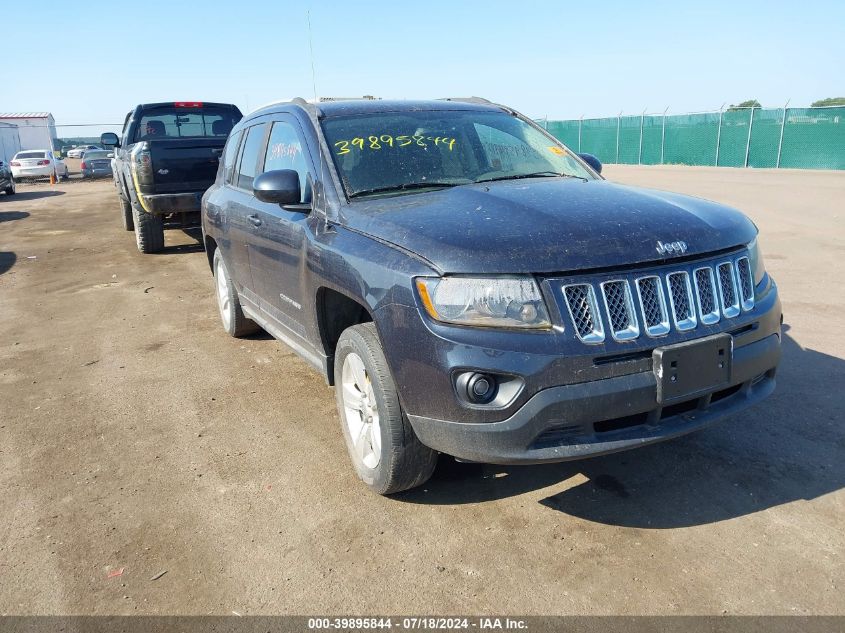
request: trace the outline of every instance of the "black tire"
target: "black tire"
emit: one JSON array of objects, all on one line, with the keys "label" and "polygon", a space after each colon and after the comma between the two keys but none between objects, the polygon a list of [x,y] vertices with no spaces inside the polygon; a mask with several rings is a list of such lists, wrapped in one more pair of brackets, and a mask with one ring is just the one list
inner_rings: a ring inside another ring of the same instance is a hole
[{"label": "black tire", "polygon": [[[215,293],[224,330],[232,337],[243,337],[257,332],[260,328],[255,322],[246,317],[242,310],[238,295],[230,276],[221,252],[218,248],[213,255],[213,269],[215,285]],[[221,284],[224,285],[229,308],[229,319],[224,313],[224,307],[219,290]]]},{"label": "black tire", "polygon": [[132,205],[133,220],[137,247],[140,252],[145,254],[158,253],[164,249],[164,226],[162,216],[153,215],[139,209],[137,204]]},{"label": "black tire", "polygon": [[10,177],[9,184],[4,190],[6,194],[6,195],[10,196],[15,194],[16,192],[16,187],[14,179]]},{"label": "black tire", "polygon": [[127,231],[134,231],[134,222],[131,202],[126,201],[122,196],[119,196],[121,207],[121,215],[124,229]]},{"label": "black tire", "polygon": [[[336,348],[334,372],[336,399],[342,427],[350,457],[359,476],[374,492],[383,495],[393,494],[422,485],[430,478],[435,469],[438,453],[420,442],[401,408],[396,387],[389,370],[377,332],[373,322],[351,326],[342,333]],[[357,454],[347,421],[343,395],[343,363],[352,352],[362,360],[377,406],[380,442],[379,460],[373,469],[368,467]]]}]

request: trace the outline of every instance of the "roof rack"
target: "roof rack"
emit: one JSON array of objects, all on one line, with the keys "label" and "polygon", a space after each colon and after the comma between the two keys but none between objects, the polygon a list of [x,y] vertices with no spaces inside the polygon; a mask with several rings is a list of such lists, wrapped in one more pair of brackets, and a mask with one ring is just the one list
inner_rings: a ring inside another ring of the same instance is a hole
[{"label": "roof rack", "polygon": [[469,97],[448,97],[437,99],[439,100],[461,102],[480,104],[495,105],[492,101],[484,98],[475,96]]},{"label": "roof rack", "polygon": [[301,97],[294,97],[290,99],[277,100],[263,104],[250,110],[250,114],[268,107],[293,103],[301,106],[305,108],[313,108],[321,103],[328,102],[355,100],[381,100],[381,98],[370,95],[364,95],[360,97],[320,97],[310,99],[306,99]]},{"label": "roof rack", "polygon": [[342,101],[355,100],[371,100],[369,101],[381,100],[381,97],[376,97],[372,95],[365,95],[358,97],[317,97],[317,103],[326,102]]}]

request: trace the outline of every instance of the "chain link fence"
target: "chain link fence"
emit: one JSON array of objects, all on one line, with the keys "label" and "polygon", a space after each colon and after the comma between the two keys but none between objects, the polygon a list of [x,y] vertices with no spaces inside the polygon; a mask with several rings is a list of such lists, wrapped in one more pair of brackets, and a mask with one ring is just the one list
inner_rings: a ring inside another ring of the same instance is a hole
[{"label": "chain link fence", "polygon": [[772,168],[845,169],[845,107],[824,107],[820,108],[733,108],[721,111],[687,114],[646,114],[562,121],[540,120],[546,129],[573,150],[594,154],[604,163],[656,165],[666,164]]},{"label": "chain link fence", "polygon": [[122,128],[122,124],[112,123],[90,123],[88,124],[59,124],[55,125],[56,136],[53,140],[54,150],[63,157],[67,157],[67,153],[74,146],[94,145],[101,146],[100,135],[105,132],[113,132],[119,135]]}]

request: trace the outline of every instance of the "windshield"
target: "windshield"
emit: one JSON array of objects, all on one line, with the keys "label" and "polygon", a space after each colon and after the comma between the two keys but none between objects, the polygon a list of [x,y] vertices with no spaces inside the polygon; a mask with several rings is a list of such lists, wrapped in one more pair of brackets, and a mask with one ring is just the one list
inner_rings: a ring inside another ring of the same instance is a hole
[{"label": "windshield", "polygon": [[45,151],[31,151],[29,152],[22,152],[18,153],[15,157],[17,159],[26,159],[45,158]]},{"label": "windshield", "polygon": [[159,138],[180,138],[215,137],[225,139],[233,127],[241,118],[238,112],[230,108],[213,106],[195,107],[165,106],[143,111],[135,136],[135,141],[146,140],[153,140]]},{"label": "windshield", "polygon": [[349,197],[382,194],[386,195],[502,179],[550,176],[568,176],[586,179],[594,178],[567,149],[535,127],[516,117],[503,112],[438,110],[432,111],[388,112],[370,114],[328,117],[322,121],[323,132]]},{"label": "windshield", "polygon": [[108,158],[109,152],[104,150],[89,150],[84,153],[84,158],[89,159],[103,159]]}]

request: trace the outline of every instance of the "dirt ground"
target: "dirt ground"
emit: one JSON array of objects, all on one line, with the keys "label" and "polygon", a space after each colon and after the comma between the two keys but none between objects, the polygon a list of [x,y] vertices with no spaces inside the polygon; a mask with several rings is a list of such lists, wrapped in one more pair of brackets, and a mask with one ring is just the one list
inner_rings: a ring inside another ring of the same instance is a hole
[{"label": "dirt ground", "polygon": [[434,479],[423,488],[394,498],[378,498],[357,481],[348,461],[331,390],[316,373],[283,345],[266,336],[232,340],[220,328],[207,261],[195,238],[169,231],[167,252],[143,257],[121,225],[111,181],[20,186],[18,195],[0,201],[0,614],[418,614],[422,613],[511,614],[845,614],[845,490],[845,291],[845,173],[608,166],[609,179],[700,195],[744,209],[758,225],[768,267],[780,286],[785,315],[784,355],[776,393],[762,405],[725,423],[679,440],[609,457],[542,467],[501,467],[459,464],[443,458]]}]

